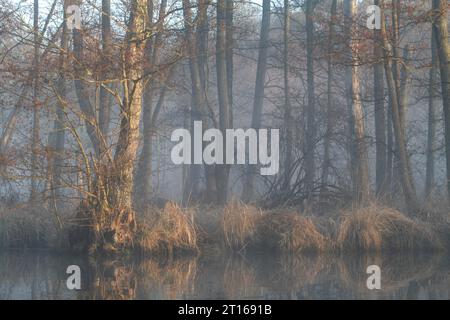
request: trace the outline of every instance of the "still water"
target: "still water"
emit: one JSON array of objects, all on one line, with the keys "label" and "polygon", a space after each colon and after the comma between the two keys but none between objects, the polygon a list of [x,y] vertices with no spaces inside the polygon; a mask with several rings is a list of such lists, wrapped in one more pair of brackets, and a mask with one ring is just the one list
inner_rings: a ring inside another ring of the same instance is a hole
[{"label": "still water", "polygon": [[[300,255],[294,256],[274,256],[270,255],[205,257],[164,260],[153,259],[139,260],[133,259],[119,260],[86,258],[81,256],[69,256],[52,254],[45,252],[2,252],[0,256],[0,299],[446,299],[450,299],[450,257],[443,255],[431,255],[351,256]],[[69,265],[78,265],[81,270],[81,290],[68,290],[66,284],[67,277],[66,270]],[[365,269],[370,265],[378,265],[381,269],[381,290],[369,290],[366,284],[368,276]]]}]

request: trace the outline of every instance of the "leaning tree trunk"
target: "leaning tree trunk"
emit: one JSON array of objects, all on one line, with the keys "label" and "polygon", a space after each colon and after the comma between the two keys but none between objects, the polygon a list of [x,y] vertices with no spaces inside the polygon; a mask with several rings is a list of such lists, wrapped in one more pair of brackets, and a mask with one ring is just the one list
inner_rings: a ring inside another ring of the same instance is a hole
[{"label": "leaning tree trunk", "polygon": [[[66,71],[67,73],[68,59],[67,60],[69,44],[67,23],[63,23],[63,27],[61,35],[61,39],[59,59],[59,70],[58,79],[56,87],[56,92],[58,96],[58,100],[56,108],[56,118],[53,125],[54,131],[52,142],[53,146],[54,154],[52,158],[50,185],[51,184],[52,201],[55,212],[62,201],[61,196],[61,188],[62,172],[64,159],[63,155],[65,143],[65,110],[67,102]],[[70,1],[64,1],[64,8],[68,6]],[[66,22],[66,10],[64,9],[63,18]]]},{"label": "leaning tree trunk", "polygon": [[407,149],[406,147],[405,132],[402,130],[405,126],[401,123],[400,110],[399,105],[401,101],[400,96],[399,87],[396,82],[393,72],[393,56],[390,44],[387,37],[386,27],[383,10],[384,6],[384,1],[380,1],[381,13],[381,31],[384,51],[385,71],[391,104],[391,113],[395,139],[400,171],[400,175],[405,201],[408,211],[413,213],[420,210],[420,206],[413,183],[410,178],[411,176],[409,170]]},{"label": "leaning tree trunk", "polygon": [[445,140],[446,150],[447,185],[447,190],[449,194],[449,202],[450,200],[450,49],[448,27],[448,15],[447,0],[433,0],[433,8],[436,12],[433,27],[435,30],[438,52],[440,69],[442,92],[444,115]]}]

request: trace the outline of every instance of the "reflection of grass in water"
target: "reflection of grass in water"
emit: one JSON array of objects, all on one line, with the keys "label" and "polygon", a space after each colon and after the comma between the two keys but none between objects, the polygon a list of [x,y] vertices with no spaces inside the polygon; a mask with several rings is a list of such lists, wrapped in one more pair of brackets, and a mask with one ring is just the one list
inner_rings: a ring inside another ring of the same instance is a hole
[{"label": "reflection of grass in water", "polygon": [[306,255],[281,255],[274,259],[267,259],[263,261],[258,269],[258,281],[269,290],[279,294],[283,294],[297,291],[304,287],[321,281],[325,276],[331,272],[330,256],[326,255],[321,255],[310,254]]},{"label": "reflection of grass in water", "polygon": [[[147,259],[141,262],[139,266],[139,274],[142,280],[139,284],[143,289],[144,298],[177,299],[190,296],[195,289],[195,282],[197,271],[197,261],[195,258],[187,259],[189,258],[183,259],[172,259],[165,262],[161,262],[151,259]],[[154,296],[155,292],[159,292],[161,296],[157,297]]]},{"label": "reflection of grass in water", "polygon": [[256,272],[251,262],[243,257],[230,256],[226,264],[223,277],[223,281],[224,291],[228,299],[253,298],[258,297],[260,293],[257,283],[256,276]]},{"label": "reflection of grass in water", "polygon": [[343,285],[349,288],[353,291],[365,294],[369,293],[366,283],[369,274],[366,273],[366,268],[370,265],[378,265],[381,270],[381,292],[384,294],[391,292],[395,292],[401,289],[407,289],[411,282],[418,281],[429,278],[438,271],[442,255],[396,255],[391,254],[387,255],[370,255],[354,256],[354,255],[343,257],[339,260],[339,274],[342,281]]}]

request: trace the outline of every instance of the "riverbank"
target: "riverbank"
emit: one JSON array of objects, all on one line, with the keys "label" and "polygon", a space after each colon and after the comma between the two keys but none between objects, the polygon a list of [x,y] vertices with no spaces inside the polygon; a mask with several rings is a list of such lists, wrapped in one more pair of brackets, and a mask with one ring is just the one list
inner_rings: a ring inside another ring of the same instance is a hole
[{"label": "riverbank", "polygon": [[[361,208],[345,209],[319,216],[303,214],[291,208],[265,210],[238,202],[232,202],[223,208],[205,207],[182,208],[175,203],[168,202],[163,209],[149,207],[141,212],[137,213],[137,228],[133,242],[134,252],[144,255],[171,256],[180,255],[219,254],[224,251],[237,253],[248,252],[264,252],[268,251],[291,254],[310,252],[320,253],[339,252],[381,252],[450,251],[450,221],[448,213],[435,214],[423,217],[409,217],[399,211],[382,205],[372,204]],[[46,248],[61,251],[81,250],[74,239],[69,236],[81,222],[76,220],[73,212],[59,217],[62,223],[60,228],[54,223],[55,215],[42,209],[30,209],[24,206],[16,209],[4,209],[0,215],[0,248]]]}]

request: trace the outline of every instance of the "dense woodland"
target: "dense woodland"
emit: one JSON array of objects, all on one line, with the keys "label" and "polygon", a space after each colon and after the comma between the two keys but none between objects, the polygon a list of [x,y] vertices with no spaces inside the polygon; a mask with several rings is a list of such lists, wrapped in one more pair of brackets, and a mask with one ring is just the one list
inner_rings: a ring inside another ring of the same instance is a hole
[{"label": "dense woodland", "polygon": [[[234,251],[260,242],[265,248],[282,248],[288,251],[337,249],[442,248],[450,238],[449,200],[450,182],[450,85],[449,4],[447,0],[388,1],[326,0],[264,0],[257,2],[235,0],[101,0],[0,0],[0,193],[1,205],[0,246],[55,246],[58,241],[75,248],[96,251],[120,251],[135,247],[150,251],[198,250],[199,242],[216,237]],[[280,128],[280,171],[274,176],[260,176],[257,165],[175,165],[171,160],[171,132],[178,128],[192,129],[195,121],[202,121],[203,129]],[[81,22],[78,26],[69,8],[80,7]],[[380,10],[366,11],[370,5],[376,5]],[[54,231],[55,237],[50,241],[48,228]]]}]

